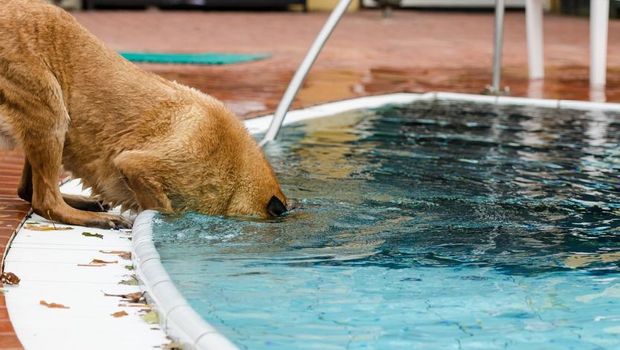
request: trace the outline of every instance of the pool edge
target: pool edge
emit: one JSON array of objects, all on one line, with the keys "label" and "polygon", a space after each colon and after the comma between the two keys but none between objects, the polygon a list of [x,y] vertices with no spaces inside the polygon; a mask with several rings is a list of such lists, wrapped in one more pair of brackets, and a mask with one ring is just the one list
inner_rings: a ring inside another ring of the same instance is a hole
[{"label": "pool edge", "polygon": [[160,257],[154,245],[152,238],[152,229],[153,219],[157,212],[153,210],[146,210],[138,214],[134,222],[132,242],[133,252],[132,256],[137,275],[145,290],[150,301],[155,304],[164,332],[182,344],[184,349],[209,350],[213,349],[224,350],[234,350],[238,349],[235,345],[197,314],[177,289],[161,262]]}]

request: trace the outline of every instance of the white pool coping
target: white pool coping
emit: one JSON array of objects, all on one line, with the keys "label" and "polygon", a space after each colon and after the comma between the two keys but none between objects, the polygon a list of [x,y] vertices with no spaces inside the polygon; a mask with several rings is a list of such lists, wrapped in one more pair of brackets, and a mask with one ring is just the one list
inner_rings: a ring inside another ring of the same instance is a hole
[{"label": "white pool coping", "polygon": [[[459,101],[479,103],[486,103],[500,105],[532,106],[548,108],[584,110],[599,110],[620,112],[620,103],[605,103],[571,100],[541,99],[503,96],[483,95],[443,92],[429,92],[424,94],[408,93],[400,93],[363,97],[327,103],[288,112],[283,125],[287,125],[305,120],[323,117],[354,110],[374,108],[390,104],[405,104],[417,101],[433,101],[437,100],[452,101]],[[250,133],[262,133],[266,131],[271,121],[273,114],[244,121]]]},{"label": "white pool coping", "polygon": [[183,344],[184,348],[218,350],[234,350],[238,348],[195,312],[178,290],[162,265],[160,258],[152,238],[152,229],[153,219],[158,212],[151,210],[147,210],[140,213],[134,222],[132,243],[134,255],[134,263],[139,278],[152,301],[157,305],[161,323],[166,333]]},{"label": "white pool coping", "polygon": [[[26,350],[73,349],[106,350],[153,350],[171,342],[158,324],[149,324],[141,318],[146,305],[124,303],[120,297],[107,296],[103,294],[125,294],[143,291],[140,285],[127,285],[118,283],[130,279],[135,271],[128,269],[132,261],[106,251],[132,252],[129,231],[108,230],[60,224],[54,224],[58,227],[68,227],[72,229],[52,231],[39,231],[27,229],[28,222],[36,222],[46,225],[51,225],[49,221],[37,215],[32,215],[18,232],[11,244],[4,262],[4,270],[15,273],[21,280],[19,285],[3,287],[8,313],[16,334]],[[79,181],[74,180],[60,187],[63,193],[86,194],[81,188]],[[50,308],[40,305],[40,301],[61,304],[70,308]],[[99,259],[110,263],[90,267],[92,259]],[[101,234],[103,238],[83,236],[84,232]],[[114,318],[114,313],[125,311],[127,315]]]},{"label": "white pool coping", "polygon": [[[22,228],[9,249],[5,263],[5,270],[18,273],[23,282],[19,287],[8,287],[6,295],[7,307],[16,332],[26,349],[49,349],[51,344],[64,344],[66,348],[103,349],[130,349],[151,348],[165,341],[164,331],[187,349],[210,349],[227,350],[238,348],[199,316],[187,303],[163,267],[152,239],[152,223],[156,212],[148,210],[139,214],[134,224],[132,240],[123,239],[121,231],[101,230],[76,226],[72,231],[35,232]],[[405,104],[417,101],[451,100],[504,105],[524,105],[562,109],[597,110],[620,112],[620,104],[562,100],[552,100],[437,92],[423,94],[401,93],[359,98],[323,104],[290,112],[284,124],[333,115],[358,109],[374,108],[389,104]],[[103,297],[100,288],[110,287],[106,292],[121,293],[138,290],[146,291],[160,316],[162,329],[152,330],[134,313],[122,319],[124,323],[98,317],[100,323],[93,324],[94,314],[107,316],[120,308],[108,302],[114,298]],[[142,286],[118,286],[118,280],[127,276],[127,272],[111,266],[84,269],[100,269],[104,273],[94,276],[75,269],[75,264],[86,262],[102,249],[121,250],[131,250],[134,266]],[[255,134],[265,132],[271,120],[271,115],[245,121],[248,131]],[[38,297],[70,305],[79,305],[75,311],[50,309],[38,305]],[[105,237],[101,242],[82,237],[78,234],[85,231],[104,233]],[[96,300],[95,304],[89,306],[86,300]],[[116,338],[122,340],[111,343]],[[73,339],[68,344],[67,338]],[[73,329],[78,332],[67,331]]]}]

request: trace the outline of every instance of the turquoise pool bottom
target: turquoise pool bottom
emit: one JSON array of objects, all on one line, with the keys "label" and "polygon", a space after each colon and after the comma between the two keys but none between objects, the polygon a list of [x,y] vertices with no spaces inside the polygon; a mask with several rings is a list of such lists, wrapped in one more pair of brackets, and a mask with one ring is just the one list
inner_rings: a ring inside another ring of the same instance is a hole
[{"label": "turquoise pool bottom", "polygon": [[179,219],[157,218],[154,236],[165,266],[193,308],[243,349],[611,349],[620,348],[620,238],[620,180],[617,175],[620,167],[620,118],[613,114],[447,103],[417,103],[410,106],[351,113],[292,126],[283,131],[284,139],[266,149],[289,197],[301,199],[304,207],[276,221],[236,220],[191,214]]}]

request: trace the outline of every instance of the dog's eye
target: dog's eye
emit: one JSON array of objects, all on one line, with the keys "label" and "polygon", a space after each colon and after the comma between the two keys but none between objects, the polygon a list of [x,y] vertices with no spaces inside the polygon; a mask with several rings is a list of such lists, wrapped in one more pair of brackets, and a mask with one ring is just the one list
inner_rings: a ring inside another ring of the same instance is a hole
[{"label": "dog's eye", "polygon": [[280,201],[280,199],[275,196],[272,196],[268,204],[267,205],[267,212],[272,216],[279,216],[286,212],[287,210],[286,206]]}]

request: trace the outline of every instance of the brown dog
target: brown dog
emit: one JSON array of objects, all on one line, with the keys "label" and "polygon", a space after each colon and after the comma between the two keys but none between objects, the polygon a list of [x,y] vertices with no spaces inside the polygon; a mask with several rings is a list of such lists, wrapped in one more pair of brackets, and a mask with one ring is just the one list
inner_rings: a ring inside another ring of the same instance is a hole
[{"label": "brown dog", "polygon": [[[155,209],[168,213],[194,211],[206,214],[276,216],[286,211],[286,200],[270,166],[257,145],[239,120],[216,99],[193,89],[143,71],[106,47],[79,24],[71,15],[56,7],[37,0],[0,0],[0,147],[9,148],[19,144],[27,155],[19,192],[21,198],[30,201],[35,212],[47,218],[70,224],[110,228],[131,226],[126,219],[101,212],[103,203],[134,210]],[[58,178],[62,165],[92,190],[95,199],[63,195],[59,192]]]}]

